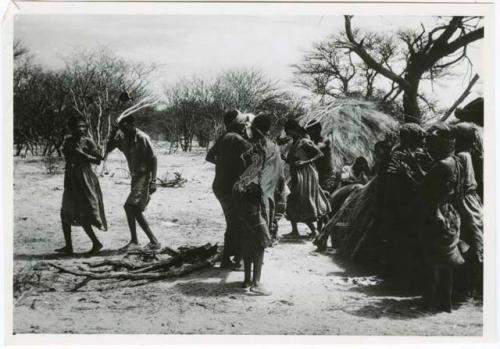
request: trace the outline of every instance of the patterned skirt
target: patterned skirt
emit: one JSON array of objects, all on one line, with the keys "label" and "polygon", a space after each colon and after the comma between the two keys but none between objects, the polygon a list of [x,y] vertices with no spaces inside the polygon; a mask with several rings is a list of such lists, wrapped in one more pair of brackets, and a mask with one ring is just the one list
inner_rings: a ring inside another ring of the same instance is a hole
[{"label": "patterned skirt", "polygon": [[291,169],[290,194],[288,197],[286,211],[287,217],[290,221],[305,222],[316,221],[330,212],[331,208],[325,192],[321,188],[319,184],[317,171],[313,165],[309,164],[298,168]]}]

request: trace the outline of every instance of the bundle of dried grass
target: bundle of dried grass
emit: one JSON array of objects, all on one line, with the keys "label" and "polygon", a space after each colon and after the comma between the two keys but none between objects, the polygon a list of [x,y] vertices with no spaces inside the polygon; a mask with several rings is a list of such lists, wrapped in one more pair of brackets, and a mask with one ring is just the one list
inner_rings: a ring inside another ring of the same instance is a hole
[{"label": "bundle of dried grass", "polygon": [[391,133],[396,131],[398,127],[398,122],[392,117],[377,110],[375,104],[371,102],[353,99],[338,99],[312,108],[310,112],[298,120],[303,126],[310,122],[320,122],[322,126],[322,136],[331,138],[334,165],[336,170],[340,170],[342,166],[348,163],[352,163],[356,157],[363,156],[369,161],[372,161],[373,146],[378,141],[383,140],[387,133]]}]

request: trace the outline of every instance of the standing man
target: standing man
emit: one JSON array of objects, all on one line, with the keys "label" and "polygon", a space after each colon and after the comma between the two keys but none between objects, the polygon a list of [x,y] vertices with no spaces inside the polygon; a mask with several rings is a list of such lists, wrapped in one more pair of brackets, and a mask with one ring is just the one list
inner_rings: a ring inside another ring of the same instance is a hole
[{"label": "standing man", "polygon": [[[226,229],[224,237],[224,247],[221,264],[221,268],[241,268],[241,246],[239,230],[239,225],[236,210],[236,205],[232,195],[232,189],[234,184],[243,170],[243,164],[241,160],[241,155],[251,148],[250,143],[242,136],[245,129],[245,123],[246,119],[245,115],[236,110],[230,110],[224,116],[224,122],[226,129],[226,133],[217,140],[206,156],[206,160],[216,165],[215,172],[215,176],[212,188],[215,195],[222,207],[226,222]],[[234,255],[234,263],[229,259]]]},{"label": "standing man", "polygon": [[131,191],[124,206],[131,235],[131,241],[119,250],[125,251],[139,249],[136,227],[136,221],[146,234],[150,241],[145,247],[147,250],[157,250],[161,248],[161,245],[150,229],[149,225],[144,216],[143,213],[150,199],[150,195],[156,191],[157,158],[153,151],[149,136],[142,131],[135,127],[135,121],[133,116],[127,116],[118,123],[118,132],[113,133],[107,146],[106,152],[109,153],[115,148],[120,149],[126,157],[131,177]]}]

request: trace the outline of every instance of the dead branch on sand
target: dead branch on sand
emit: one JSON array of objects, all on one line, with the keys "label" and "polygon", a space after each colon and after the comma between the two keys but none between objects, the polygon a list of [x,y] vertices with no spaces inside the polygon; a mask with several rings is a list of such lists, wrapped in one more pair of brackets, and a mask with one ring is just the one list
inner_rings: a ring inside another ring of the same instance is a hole
[{"label": "dead branch on sand", "polygon": [[182,177],[182,173],[178,172],[174,172],[174,178],[169,180],[165,177],[164,179],[158,178],[157,177],[158,182],[158,186],[163,187],[169,187],[173,188],[178,187],[183,187],[184,185],[187,181],[187,179]]},{"label": "dead branch on sand", "polygon": [[[74,286],[70,291],[75,291],[86,285],[93,280],[108,280],[112,279],[125,280],[145,280],[149,282],[175,277],[183,276],[198,270],[210,267],[219,259],[219,255],[217,245],[206,244],[198,247],[192,247],[175,251],[170,248],[166,248],[156,252],[152,251],[146,252],[138,251],[128,254],[122,260],[114,260],[106,259],[102,261],[91,263],[84,263],[90,268],[87,270],[75,270],[59,264],[53,263],[47,263],[62,273],[83,277],[85,278]],[[162,253],[171,254],[170,258],[151,261],[153,254],[153,258]],[[136,256],[135,261],[131,261],[124,259],[131,255]],[[94,268],[101,268],[103,267],[111,267],[111,270],[97,270]],[[143,260],[148,260],[145,264]]]}]

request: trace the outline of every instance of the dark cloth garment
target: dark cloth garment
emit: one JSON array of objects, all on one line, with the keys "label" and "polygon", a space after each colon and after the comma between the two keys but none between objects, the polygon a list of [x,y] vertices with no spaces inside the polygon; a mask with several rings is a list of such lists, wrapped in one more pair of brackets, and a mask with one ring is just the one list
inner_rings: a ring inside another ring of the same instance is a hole
[{"label": "dark cloth garment", "polygon": [[472,156],[472,163],[475,175],[476,183],[477,181],[477,187],[476,191],[482,203],[484,199],[484,163],[483,154],[481,153],[474,153]]},{"label": "dark cloth garment", "polygon": [[383,262],[386,276],[395,280],[404,280],[405,287],[412,287],[420,284],[421,279],[425,273],[424,264],[424,258],[420,235],[425,221],[424,202],[420,190],[424,176],[432,161],[428,154],[419,149],[413,151],[409,149],[400,147],[392,153],[385,173],[379,175],[379,193],[384,193],[383,197],[378,203],[381,210],[378,223],[378,233],[383,242]]},{"label": "dark cloth garment", "polygon": [[151,171],[151,163],[154,153],[149,136],[142,131],[136,128],[135,135],[131,137],[126,135],[121,131],[117,132],[116,136],[109,142],[108,149],[113,149],[116,147],[122,151],[126,158],[131,176],[140,175]]},{"label": "dark cloth garment", "polygon": [[223,259],[233,256],[237,258],[241,255],[241,237],[240,226],[238,218],[238,212],[237,207],[238,203],[234,200],[232,195],[219,196],[220,195],[216,197],[219,201],[223,210],[224,215],[226,224],[226,228],[224,236],[224,244]]},{"label": "dark cloth garment", "polygon": [[427,279],[427,288],[424,293],[424,301],[429,310],[437,309],[440,310],[451,311],[451,301],[453,289],[453,276],[454,272],[452,266],[445,264],[434,264],[428,268]]},{"label": "dark cloth garment", "polygon": [[456,157],[462,168],[462,173],[458,196],[457,208],[461,218],[461,229],[460,238],[464,241],[471,247],[471,251],[479,262],[483,263],[483,205],[476,191],[477,187],[474,171],[470,154],[466,152],[460,152]]},{"label": "dark cloth garment", "polygon": [[390,160],[390,153],[382,158],[376,158],[375,161],[374,165],[372,169],[374,175],[378,175],[382,174],[386,172],[389,165]]},{"label": "dark cloth garment", "polygon": [[234,132],[228,132],[219,138],[207,154],[207,160],[216,164],[214,181],[212,187],[216,196],[223,196],[232,195],[233,186],[236,181],[243,170],[243,163],[241,157],[241,155],[251,148],[251,144],[240,135]]},{"label": "dark cloth garment", "polygon": [[331,192],[333,184],[332,179],[334,176],[334,169],[332,149],[330,140],[326,138],[322,138],[320,141],[315,144],[318,149],[322,152],[323,156],[316,160],[314,163],[318,172],[318,176],[320,187],[327,191]]},{"label": "dark cloth garment", "polygon": [[226,223],[226,228],[224,236],[224,245],[223,258],[226,259],[232,256],[239,257],[241,253],[241,234],[237,214],[237,204],[233,198],[232,191],[234,184],[243,170],[243,161],[241,157],[244,152],[251,148],[250,143],[237,133],[232,131],[229,131],[219,138],[208,152],[206,159],[215,164],[215,176],[212,188],[215,195],[219,201],[223,210]]},{"label": "dark cloth garment", "polygon": [[246,152],[243,156],[245,160],[245,169],[235,184],[233,190],[234,199],[238,204],[238,216],[240,221],[242,244],[242,254],[243,258],[254,258],[264,249],[269,245],[271,240],[270,233],[271,222],[273,221],[275,212],[275,205],[274,198],[278,184],[282,175],[282,162],[279,150],[276,144],[267,137],[252,142],[252,148]]},{"label": "dark cloth garment", "polygon": [[98,179],[91,167],[91,163],[86,158],[79,154],[78,150],[95,157],[101,157],[97,145],[89,138],[84,137],[77,141],[74,137],[68,137],[65,141],[63,147],[63,151],[66,161],[64,181],[64,188],[61,211],[61,216],[63,223],[80,226],[85,225],[92,225],[102,230],[107,230],[107,224],[105,216],[102,193]]},{"label": "dark cloth garment", "polygon": [[134,174],[131,179],[131,190],[129,195],[126,200],[125,205],[133,206],[138,208],[141,212],[144,211],[150,200],[150,192],[151,172],[139,174]]},{"label": "dark cloth garment", "polygon": [[311,159],[322,152],[316,147],[312,141],[306,138],[301,138],[294,142],[288,153],[287,161],[290,166],[290,174],[291,178],[290,183],[290,194],[287,201],[287,217],[290,221],[301,222],[305,222],[316,221],[330,212],[330,206],[327,198],[324,192],[319,185],[318,173],[314,165],[308,164],[298,167],[294,165],[297,160],[306,161]]},{"label": "dark cloth garment", "polygon": [[259,251],[263,250],[271,244],[270,226],[266,220],[267,214],[264,210],[264,205],[258,201],[250,200],[242,200],[239,204],[238,213],[238,217],[240,217],[241,231],[241,255],[243,259],[252,259],[258,255]]},{"label": "dark cloth garment", "polygon": [[461,221],[460,216],[457,210],[453,205],[456,201],[461,181],[463,174],[460,162],[456,157],[450,156],[435,162],[424,179],[423,188],[423,193],[427,204],[428,224],[427,228],[423,230],[425,233],[424,240],[427,246],[426,250],[428,259],[431,265],[445,265],[454,266],[463,264],[464,260],[459,249]]},{"label": "dark cloth garment", "polygon": [[483,209],[482,202],[476,191],[477,187],[470,154],[466,152],[460,152],[455,157],[461,165],[463,174],[460,179],[458,194],[458,199],[456,204],[461,220],[460,239],[466,243],[470,248],[466,253],[462,253],[466,263],[458,268],[456,274],[454,287],[457,295],[475,294],[482,295],[483,277]]}]

